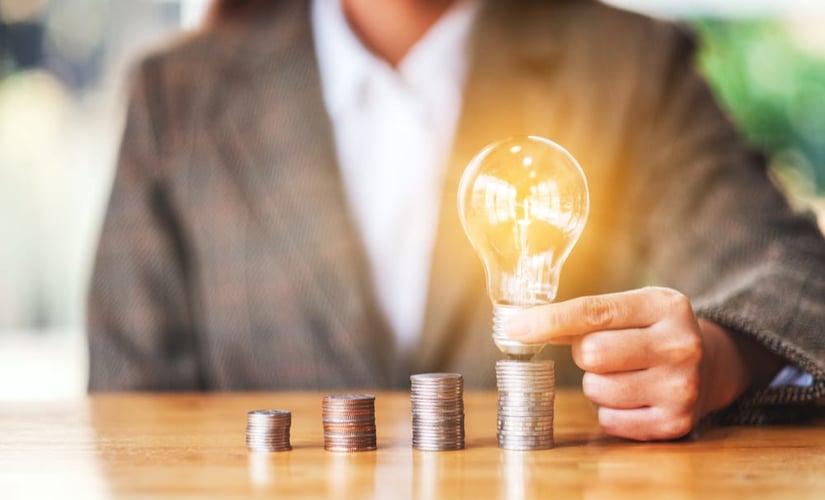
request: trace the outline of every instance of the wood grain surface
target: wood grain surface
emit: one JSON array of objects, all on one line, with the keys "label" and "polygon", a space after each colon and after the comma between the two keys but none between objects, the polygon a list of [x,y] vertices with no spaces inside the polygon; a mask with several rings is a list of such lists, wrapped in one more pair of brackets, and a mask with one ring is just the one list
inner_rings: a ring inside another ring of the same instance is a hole
[{"label": "wood grain surface", "polygon": [[[412,450],[410,405],[408,393],[375,393],[379,450],[345,455],[323,450],[320,393],[174,394],[106,394],[63,403],[0,403],[0,498],[212,497],[393,498],[667,498],[726,497],[825,498],[825,426],[709,428],[696,438],[662,443],[637,443],[606,437],[598,427],[595,410],[579,393],[566,391],[557,394],[555,414],[556,449],[532,452],[509,452],[496,448],[496,393],[468,393],[465,397],[467,450],[424,453]],[[260,408],[281,408],[293,411],[292,451],[272,454],[248,453],[245,447],[246,411]]]}]

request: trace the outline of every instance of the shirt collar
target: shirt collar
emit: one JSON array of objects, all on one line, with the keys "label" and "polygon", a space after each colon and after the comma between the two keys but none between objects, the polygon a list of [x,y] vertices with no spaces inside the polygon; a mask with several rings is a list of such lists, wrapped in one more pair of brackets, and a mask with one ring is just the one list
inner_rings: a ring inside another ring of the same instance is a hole
[{"label": "shirt collar", "polygon": [[417,96],[436,100],[445,86],[458,91],[463,85],[468,63],[468,44],[470,33],[481,4],[481,0],[458,0],[424,35],[408,52],[395,69],[369,51],[351,30],[345,17],[339,0],[312,0],[312,17],[313,35],[322,83],[323,96],[327,109],[334,118],[358,101],[365,84],[371,76],[381,72],[393,74]]}]

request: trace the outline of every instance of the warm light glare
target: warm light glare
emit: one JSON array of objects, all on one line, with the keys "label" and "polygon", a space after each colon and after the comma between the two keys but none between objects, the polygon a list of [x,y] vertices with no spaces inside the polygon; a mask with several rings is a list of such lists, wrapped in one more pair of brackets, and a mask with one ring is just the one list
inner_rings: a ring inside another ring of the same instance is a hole
[{"label": "warm light glare", "polygon": [[486,267],[490,297],[495,304],[530,305],[552,302],[555,297],[560,269],[582,231],[588,212],[588,192],[585,178],[575,159],[557,144],[539,137],[512,138],[492,145],[474,158],[464,175],[460,189],[461,210],[464,228]]},{"label": "warm light glare", "polygon": [[577,161],[562,147],[549,140],[534,136],[507,139],[490,145],[473,158],[462,177],[459,189],[459,213],[466,233],[485,266],[489,296],[494,305],[494,339],[499,348],[510,356],[530,357],[542,347],[522,344],[508,339],[503,330],[506,319],[520,308],[552,302],[556,296],[561,268],[584,228],[589,208],[589,195],[585,176]]}]

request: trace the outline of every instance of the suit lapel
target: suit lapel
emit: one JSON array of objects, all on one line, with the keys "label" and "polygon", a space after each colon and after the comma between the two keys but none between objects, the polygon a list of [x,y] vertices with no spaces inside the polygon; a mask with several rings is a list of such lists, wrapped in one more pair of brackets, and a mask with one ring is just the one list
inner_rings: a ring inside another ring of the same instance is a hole
[{"label": "suit lapel", "polygon": [[548,7],[537,8],[535,13],[528,12],[529,4],[515,8],[503,0],[490,0],[481,13],[475,30],[471,60],[454,147],[445,179],[441,201],[441,214],[433,255],[426,316],[420,342],[412,361],[413,370],[421,371],[447,366],[455,346],[461,342],[458,336],[474,333],[466,331],[467,317],[477,305],[480,295],[486,296],[486,282],[482,263],[467,240],[458,218],[457,193],[460,177],[471,158],[487,144],[509,136],[547,133],[546,114],[552,113],[553,103],[549,98],[551,78],[560,62],[556,32],[547,29],[558,24],[547,18]]},{"label": "suit lapel", "polygon": [[288,279],[296,286],[296,294],[315,323],[313,334],[330,336],[325,340],[355,374],[357,383],[374,383],[389,380],[392,346],[385,323],[375,309],[363,250],[348,209],[337,165],[331,128],[323,103],[306,1],[283,2],[273,17],[246,32],[235,47],[226,47],[228,60],[221,77],[232,80],[226,87],[240,89],[217,115],[215,138],[236,181],[244,192],[254,216],[271,235],[272,251],[282,253]]}]

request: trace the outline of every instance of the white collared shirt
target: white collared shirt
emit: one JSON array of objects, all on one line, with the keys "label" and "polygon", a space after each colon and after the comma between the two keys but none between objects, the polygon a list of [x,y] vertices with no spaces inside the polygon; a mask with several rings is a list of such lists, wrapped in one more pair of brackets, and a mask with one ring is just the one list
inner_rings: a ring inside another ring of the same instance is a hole
[{"label": "white collared shirt", "polygon": [[408,351],[418,340],[425,313],[432,251],[439,215],[442,184],[458,118],[467,65],[468,39],[479,3],[472,0],[459,1],[432,26],[395,68],[370,52],[350,29],[338,0],[313,0],[311,17],[325,105],[333,125],[336,150],[345,191],[370,263],[373,285],[379,305],[395,337],[398,351]]}]

